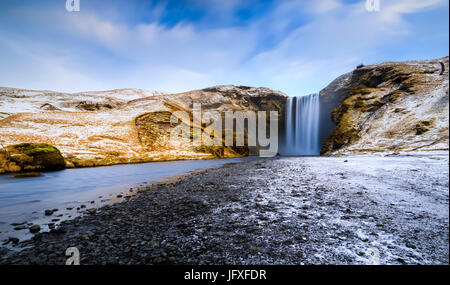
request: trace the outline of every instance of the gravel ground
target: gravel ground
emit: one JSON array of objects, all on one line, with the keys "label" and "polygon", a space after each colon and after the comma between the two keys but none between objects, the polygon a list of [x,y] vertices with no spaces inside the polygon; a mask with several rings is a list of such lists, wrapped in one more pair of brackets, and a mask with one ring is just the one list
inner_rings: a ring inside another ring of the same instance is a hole
[{"label": "gravel ground", "polygon": [[208,170],[154,187],[124,202],[100,208],[96,212],[65,222],[49,233],[38,233],[33,239],[19,243],[20,253],[4,248],[0,249],[0,264],[65,264],[67,247],[78,247],[82,264],[367,264],[449,264],[449,199],[448,152],[430,155],[401,156],[289,157],[252,160]]}]

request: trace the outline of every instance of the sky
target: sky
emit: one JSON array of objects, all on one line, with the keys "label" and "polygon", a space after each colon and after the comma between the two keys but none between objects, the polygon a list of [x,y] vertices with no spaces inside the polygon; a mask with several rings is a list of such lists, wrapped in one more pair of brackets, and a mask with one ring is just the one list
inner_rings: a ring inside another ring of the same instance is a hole
[{"label": "sky", "polygon": [[216,85],[228,84],[266,87],[281,91],[291,96],[299,96],[318,92],[338,76],[352,70],[361,63],[365,65],[388,61],[440,58],[449,55],[449,0],[371,0],[380,2],[379,11],[367,10],[366,0],[182,0],[141,1],[125,0],[80,0],[80,11],[66,11],[66,0],[1,0],[0,5],[0,86],[30,89],[69,92],[133,88],[171,92],[181,92]]}]

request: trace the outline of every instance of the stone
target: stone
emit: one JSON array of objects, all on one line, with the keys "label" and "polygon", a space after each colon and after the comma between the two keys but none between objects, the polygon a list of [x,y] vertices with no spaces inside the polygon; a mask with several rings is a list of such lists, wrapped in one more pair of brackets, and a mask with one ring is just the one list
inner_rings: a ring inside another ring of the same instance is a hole
[{"label": "stone", "polygon": [[39,225],[34,225],[30,227],[29,230],[31,233],[38,233],[40,230],[41,229]]},{"label": "stone", "polygon": [[51,145],[42,143],[23,143],[14,145],[9,148],[13,152],[23,156],[19,160],[17,158],[15,162],[19,164],[23,169],[27,169],[52,170],[60,170],[65,168],[66,164],[64,159],[62,155],[59,150],[55,147]]},{"label": "stone", "polygon": [[17,226],[13,229],[16,230],[21,230],[26,229],[26,226],[24,225],[21,225]]},{"label": "stone", "polygon": [[7,242],[10,242],[14,244],[18,244],[19,243],[19,239],[15,237],[9,237]]},{"label": "stone", "polygon": [[90,214],[95,214],[97,211],[97,209],[93,208],[89,209],[86,211]]}]

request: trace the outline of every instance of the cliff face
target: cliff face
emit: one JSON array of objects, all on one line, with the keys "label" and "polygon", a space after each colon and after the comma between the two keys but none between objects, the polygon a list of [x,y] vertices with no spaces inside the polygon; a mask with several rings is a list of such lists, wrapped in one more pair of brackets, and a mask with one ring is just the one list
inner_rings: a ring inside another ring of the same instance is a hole
[{"label": "cliff face", "polygon": [[389,62],[361,67],[337,79],[320,93],[322,103],[336,126],[324,142],[322,146],[322,154],[333,154],[371,152],[429,151],[434,150],[448,149],[449,139],[449,80],[448,76],[449,58],[445,57],[441,59],[403,62]]},{"label": "cliff face", "polygon": [[[282,118],[286,95],[269,89],[227,85],[219,86],[176,94],[172,94],[134,89],[125,89],[100,92],[85,92],[73,94],[60,93],[49,91],[37,91],[8,88],[0,88],[0,142],[5,146],[28,142],[49,144],[59,148],[69,166],[91,166],[164,160],[246,156],[249,152],[248,148],[230,147],[214,147],[204,148],[194,147],[182,138],[175,140],[169,140],[170,131],[178,124],[170,124],[170,114],[175,111],[184,111],[191,115],[193,103],[200,103],[206,117],[211,111],[254,110],[279,111]],[[189,126],[202,128],[205,126]]]}]

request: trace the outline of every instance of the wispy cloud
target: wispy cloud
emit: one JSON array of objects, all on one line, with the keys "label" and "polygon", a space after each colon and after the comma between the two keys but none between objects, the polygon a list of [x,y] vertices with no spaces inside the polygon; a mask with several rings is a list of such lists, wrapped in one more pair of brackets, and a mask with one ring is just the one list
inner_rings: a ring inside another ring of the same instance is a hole
[{"label": "wispy cloud", "polygon": [[[68,13],[56,7],[40,10],[8,7],[15,16],[10,16],[1,24],[0,33],[3,37],[0,58],[4,63],[0,71],[0,85],[73,91],[128,87],[155,89],[172,92],[228,83],[267,86],[293,95],[313,92],[322,88],[333,78],[352,69],[357,63],[400,59],[399,46],[418,57],[432,57],[448,48],[448,32],[445,40],[447,47],[435,46],[433,54],[423,54],[419,48],[413,47],[414,41],[423,36],[414,29],[420,25],[429,33],[442,33],[441,22],[429,23],[416,15],[431,11],[448,24],[448,12],[442,12],[442,8],[448,7],[448,1],[442,0],[404,0],[382,1],[382,10],[376,14],[365,11],[365,1],[349,2],[334,0],[280,1],[248,16],[241,22],[233,20],[257,6],[257,1],[249,1],[254,6],[246,5],[241,1],[216,1],[188,0],[189,4],[199,7],[203,4],[209,7],[202,12],[206,15],[197,20],[182,17],[169,24],[162,20],[170,11],[168,1],[157,2],[150,10],[143,11],[140,17],[147,20],[131,22],[115,16],[108,17],[98,9],[85,9],[78,13]],[[208,24],[212,17],[220,14],[221,25]],[[106,15],[114,14],[114,5],[109,6]],[[19,26],[13,26],[17,22],[22,22]]]}]

